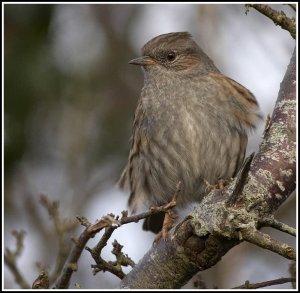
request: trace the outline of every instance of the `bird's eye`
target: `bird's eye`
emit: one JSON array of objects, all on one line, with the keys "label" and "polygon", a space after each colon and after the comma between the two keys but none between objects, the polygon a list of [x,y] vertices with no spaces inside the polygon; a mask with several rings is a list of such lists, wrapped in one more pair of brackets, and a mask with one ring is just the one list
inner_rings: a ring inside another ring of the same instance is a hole
[{"label": "bird's eye", "polygon": [[174,51],[170,51],[167,55],[167,60],[170,62],[174,61],[176,57],[176,55]]}]

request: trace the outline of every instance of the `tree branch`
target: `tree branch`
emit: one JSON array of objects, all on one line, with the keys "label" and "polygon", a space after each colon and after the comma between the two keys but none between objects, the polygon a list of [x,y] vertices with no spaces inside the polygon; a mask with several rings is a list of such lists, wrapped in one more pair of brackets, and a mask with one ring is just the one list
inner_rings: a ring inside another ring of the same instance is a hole
[{"label": "tree branch", "polygon": [[37,279],[33,282],[32,289],[49,289],[49,284],[50,284],[48,275],[47,275],[46,271],[42,270],[39,275]]},{"label": "tree branch", "polygon": [[296,278],[278,278],[280,279],[276,279],[263,282],[252,284],[249,283],[249,281],[246,281],[244,285],[239,286],[232,288],[235,289],[256,289],[270,286],[287,283],[291,282],[295,282],[296,280]]},{"label": "tree branch", "polygon": [[[50,201],[46,195],[42,194],[40,196],[40,202],[43,207],[47,209],[49,215],[54,225],[54,230],[57,236],[58,244],[58,253],[56,258],[55,267],[52,273],[46,278],[49,278],[48,283],[53,284],[60,275],[64,265],[69,253],[71,246],[69,242],[68,233],[69,232],[74,229],[77,223],[68,223],[64,220],[62,218],[60,214],[59,205],[59,201]],[[37,279],[38,280],[42,273],[42,271]]]},{"label": "tree branch", "polygon": [[276,240],[271,238],[270,236],[255,229],[254,228],[251,232],[251,229],[245,229],[242,233],[243,240],[245,240],[256,245],[274,252],[284,257],[292,260],[296,260],[296,250],[284,243],[282,243]]},{"label": "tree branch", "polygon": [[265,228],[266,226],[274,228],[285,233],[287,233],[291,235],[296,237],[296,229],[287,225],[288,224],[282,223],[272,218],[262,218],[264,219],[260,219],[258,223]]},{"label": "tree branch", "polygon": [[122,266],[116,266],[111,263],[105,261],[101,256],[102,249],[107,245],[107,242],[111,236],[116,227],[108,227],[101,239],[98,243],[93,249],[87,248],[87,249],[91,254],[96,263],[96,265],[92,265],[94,275],[98,272],[101,271],[108,271],[115,275],[121,279],[123,279],[125,275],[125,274],[122,270]]},{"label": "tree branch", "polygon": [[[249,8],[253,8],[255,9],[269,18],[276,24],[274,25],[280,25],[282,29],[284,29],[290,32],[291,35],[295,40],[296,36],[296,22],[295,18],[291,18],[287,17],[285,13],[282,11],[279,12],[273,9],[268,5],[260,4],[246,4],[246,14],[249,10]],[[290,7],[294,8],[293,6]]]},{"label": "tree branch", "polygon": [[14,276],[15,278],[16,283],[23,289],[28,289],[31,287],[30,286],[24,278],[20,271],[19,270],[16,261],[19,256],[20,256],[24,246],[23,244],[25,233],[24,231],[13,231],[12,234],[16,239],[16,249],[13,251],[7,248],[5,250],[4,257],[4,261]]},{"label": "tree branch", "polygon": [[89,223],[86,218],[82,217],[77,217],[77,218],[81,224],[86,227],[84,231],[80,234],[79,238],[73,238],[74,245],[71,251],[67,261],[64,266],[62,273],[55,286],[56,289],[65,289],[69,287],[71,277],[74,271],[77,271],[78,264],[78,260],[89,239],[94,237],[96,233],[98,233],[102,228],[109,227],[113,225],[117,225],[114,218],[111,215],[107,215],[98,220],[93,224]]},{"label": "tree branch", "polygon": [[[81,233],[78,239],[73,237],[74,246],[71,251],[67,262],[65,263],[63,271],[59,279],[56,283],[55,288],[60,289],[68,288],[73,272],[77,270],[77,266],[78,260],[84,248],[90,252],[96,263],[96,265],[92,265],[95,274],[100,271],[109,271],[120,278],[124,278],[125,274],[122,270],[121,266],[125,266],[129,265],[133,267],[135,264],[127,255],[122,254],[119,244],[115,242],[115,246],[113,252],[117,258],[116,262],[107,262],[101,258],[101,251],[106,246],[108,241],[115,229],[116,229],[122,225],[134,222],[138,222],[139,220],[144,219],[153,214],[161,212],[166,212],[174,206],[175,202],[172,200],[171,202],[163,206],[157,207],[153,207],[147,212],[135,215],[129,217],[127,211],[122,211],[122,216],[120,220],[118,215],[115,219],[115,215],[109,214],[92,224],[84,217],[77,217],[78,221],[87,228]],[[94,237],[94,236],[105,227],[105,232],[95,247],[92,249],[86,246],[89,239]],[[179,182],[174,198],[180,191],[180,184]]]}]

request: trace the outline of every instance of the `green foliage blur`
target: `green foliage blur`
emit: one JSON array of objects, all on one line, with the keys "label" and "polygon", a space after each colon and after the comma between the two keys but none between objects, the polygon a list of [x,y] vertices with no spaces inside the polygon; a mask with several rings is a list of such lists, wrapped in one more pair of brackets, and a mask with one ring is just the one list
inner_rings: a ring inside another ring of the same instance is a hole
[{"label": "green foliage blur", "polygon": [[[115,156],[124,156],[121,162],[125,164],[125,158],[129,148],[130,127],[136,102],[142,83],[142,74],[135,68],[131,68],[127,62],[137,54],[132,51],[129,36],[131,24],[138,9],[138,5],[123,5],[120,13],[124,15],[122,27],[113,27],[115,7],[111,5],[91,5],[87,7],[73,6],[74,10],[88,9],[88,12],[93,19],[100,34],[93,34],[92,38],[101,37],[101,51],[89,66],[76,67],[70,70],[65,63],[54,55],[60,54],[59,49],[55,51],[56,35],[63,29],[53,18],[58,9],[62,9],[63,5],[33,4],[6,4],[4,11],[5,37],[4,39],[5,49],[4,59],[5,63],[4,94],[5,136],[5,183],[8,188],[15,171],[23,160],[40,165],[52,164],[56,161],[64,162],[63,167],[75,177],[72,182],[83,181],[101,165],[118,162],[116,167],[120,172],[121,166],[119,160],[115,160]],[[76,176],[73,170],[77,170]]]},{"label": "green foliage blur", "polygon": [[5,166],[6,176],[9,176],[13,167],[22,157],[28,146],[28,141],[26,137],[26,126],[31,116],[34,115],[35,108],[40,98],[42,98],[46,101],[58,97],[59,85],[59,73],[53,66],[47,57],[49,54],[49,48],[47,48],[47,35],[51,17],[53,6],[49,5],[6,5],[5,10],[4,24],[5,26],[5,53],[4,57],[5,65],[4,89],[5,135]]}]

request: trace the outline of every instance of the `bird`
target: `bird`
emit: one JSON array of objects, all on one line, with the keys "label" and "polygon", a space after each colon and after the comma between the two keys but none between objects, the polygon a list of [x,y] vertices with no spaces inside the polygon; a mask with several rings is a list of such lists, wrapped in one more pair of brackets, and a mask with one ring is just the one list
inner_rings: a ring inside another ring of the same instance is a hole
[{"label": "bird", "polygon": [[[144,76],[144,84],[137,104],[132,127],[132,140],[127,163],[119,179],[119,186],[123,189],[130,191],[128,205],[132,213],[144,207],[159,206],[170,202],[176,190],[177,183],[181,182],[181,190],[176,200],[176,207],[181,208],[192,202],[200,202],[207,193],[207,184],[217,184],[219,180],[229,180],[236,175],[244,160],[249,132],[255,129],[262,117],[257,100],[249,90],[234,80],[221,73],[214,63],[193,39],[189,32],[172,32],[154,37],[142,47],[142,56],[129,61],[129,64],[140,66],[143,70]],[[143,229],[157,233],[161,230],[164,217],[164,213],[152,215],[144,221]]]}]

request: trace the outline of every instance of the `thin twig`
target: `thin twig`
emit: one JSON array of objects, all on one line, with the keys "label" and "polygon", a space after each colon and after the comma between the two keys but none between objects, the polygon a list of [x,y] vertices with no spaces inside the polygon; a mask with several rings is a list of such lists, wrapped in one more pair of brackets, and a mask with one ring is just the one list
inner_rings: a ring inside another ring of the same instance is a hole
[{"label": "thin twig", "polygon": [[33,282],[32,289],[48,289],[49,287],[49,279],[48,275],[46,271],[42,270],[39,275],[37,279]]},{"label": "thin twig", "polygon": [[182,186],[182,182],[180,181],[179,181],[176,187],[176,190],[174,195],[171,201],[165,205],[157,207],[151,207],[149,210],[149,211],[128,217],[127,214],[123,214],[124,212],[125,211],[122,212],[123,216],[120,221],[121,225],[126,224],[132,222],[137,222],[142,219],[144,219],[154,214],[161,212],[166,212],[176,205],[176,199],[181,191]]},{"label": "thin twig", "polygon": [[24,245],[23,245],[25,233],[24,231],[17,232],[19,231],[13,231],[12,234],[16,239],[16,247],[14,251],[9,250],[11,249],[6,248],[5,250],[4,257],[4,261],[5,263],[12,273],[14,277],[17,284],[23,289],[28,289],[32,288],[30,286],[21,273],[17,265],[17,258],[21,255]]},{"label": "thin twig", "polygon": [[250,284],[249,281],[246,281],[244,285],[238,286],[231,289],[256,289],[264,287],[270,286],[287,283],[291,282],[295,282],[297,280],[294,278],[278,278],[280,279],[276,279],[268,281],[258,283]]},{"label": "thin twig", "polygon": [[263,218],[258,221],[259,225],[264,226],[262,227],[266,226],[274,228],[281,231],[285,233],[287,233],[291,235],[296,237],[296,229],[274,219],[270,218]]},{"label": "thin twig", "polygon": [[94,237],[96,233],[97,233],[104,228],[114,228],[118,226],[118,221],[115,219],[113,214],[109,214],[96,221],[94,224],[89,223],[85,217],[77,217],[78,221],[84,226],[86,227],[84,231],[80,234],[79,238],[73,238],[73,241],[75,244],[71,251],[67,262],[65,263],[64,268],[59,279],[56,283],[55,288],[60,289],[64,289],[69,287],[70,282],[73,272],[77,270],[77,266],[78,260],[89,239]]},{"label": "thin twig", "polygon": [[117,227],[108,227],[98,243],[97,244],[92,250],[93,255],[95,255],[96,256],[101,254],[102,250],[107,244],[107,242],[111,236],[113,232],[116,228]]},{"label": "thin twig", "polygon": [[40,202],[42,206],[46,208],[50,217],[53,222],[56,235],[57,235],[58,245],[58,251],[55,264],[55,267],[53,271],[49,276],[50,284],[53,284],[60,275],[69,253],[71,244],[67,238],[67,233],[74,229],[75,227],[74,223],[67,223],[63,220],[61,218],[59,207],[59,201],[50,201],[46,195],[42,194],[40,196]]},{"label": "thin twig", "polygon": [[295,249],[291,247],[286,244],[279,241],[271,238],[270,236],[259,231],[255,229],[247,228],[243,230],[241,230],[242,239],[247,241],[265,249],[267,249],[276,253],[288,259],[295,260],[296,258],[296,253]]},{"label": "thin twig", "polygon": [[[57,281],[55,287],[57,289],[65,289],[69,287],[71,277],[73,273],[73,272],[77,270],[77,263],[80,256],[87,242],[94,234],[91,234],[89,230],[88,229],[91,224],[87,225],[86,229],[82,232],[79,238],[73,238],[74,245],[70,253],[68,260],[65,264],[60,277]],[[84,226],[82,218],[78,217],[77,218],[81,223]]]},{"label": "thin twig", "polygon": [[[178,195],[181,191],[182,184],[183,183],[179,182],[176,187],[176,191],[171,201],[167,204],[163,206],[157,207],[151,207],[149,211],[137,215],[129,216],[127,211],[122,211],[122,216],[120,221],[118,217],[114,221],[118,224],[107,228],[105,232],[96,246],[92,249],[87,247],[86,249],[90,252],[92,256],[96,263],[96,265],[91,265],[94,269],[93,273],[95,274],[100,271],[108,271],[115,275],[121,279],[125,278],[125,274],[122,269],[122,263],[118,262],[118,258],[115,263],[105,261],[101,256],[102,249],[107,245],[107,242],[115,229],[122,225],[134,222],[137,222],[150,216],[156,213],[163,212],[167,212],[176,205],[176,199]],[[127,266],[127,263],[132,266],[136,264],[126,255],[121,259],[126,259],[125,263]]]},{"label": "thin twig", "polygon": [[273,9],[268,5],[262,4],[247,4],[245,5],[247,10],[248,11],[250,7],[254,8],[255,9],[269,18],[277,25],[279,25],[284,29],[290,32],[291,35],[295,40],[296,36],[296,23],[295,18],[290,19],[292,18],[287,17],[285,13],[282,11],[279,12]]},{"label": "thin twig", "polygon": [[[108,240],[111,236],[111,235],[116,228],[117,227],[110,227],[106,231],[101,239],[94,249],[91,249],[87,248],[87,249],[91,254],[96,263],[96,265],[92,265],[94,275],[100,271],[108,271],[115,275],[121,279],[125,278],[125,274],[122,269],[122,265],[124,265],[123,259],[121,262],[118,262],[118,256],[113,252],[117,257],[117,261],[115,262],[108,262],[104,260],[101,256],[101,252],[104,246],[105,247],[106,245]],[[120,251],[117,253],[121,253],[121,249]],[[119,249],[123,248],[121,246]],[[114,247],[114,242],[113,245]]]},{"label": "thin twig", "polygon": [[125,274],[122,270],[121,266],[117,268],[112,264],[108,262],[105,261],[101,256],[102,249],[107,245],[107,242],[111,236],[113,232],[117,227],[115,226],[116,227],[111,227],[107,228],[105,232],[98,243],[97,244],[93,249],[87,248],[89,247],[86,248],[91,254],[96,263],[96,265],[92,265],[92,269],[93,267],[94,269],[93,273],[95,274],[100,271],[108,271],[115,275],[121,279],[123,279],[125,275]]},{"label": "thin twig", "polygon": [[133,268],[135,265],[134,261],[129,257],[128,256],[128,255],[123,253],[122,251],[123,247],[121,244],[119,244],[117,240],[114,240],[113,244],[112,242],[113,248],[112,252],[116,257],[116,262],[114,262],[114,265],[130,266]]},{"label": "thin twig", "polygon": [[[99,268],[109,271],[122,279],[125,275],[122,271],[118,270],[111,264],[100,258],[101,251],[107,244],[107,242],[115,229],[122,225],[138,221],[146,218],[153,214],[163,211],[166,212],[171,206],[166,205],[159,207],[153,207],[147,212],[128,217],[128,211],[122,211],[122,216],[120,220],[112,214],[109,214],[92,224],[84,217],[77,217],[78,221],[87,228],[80,234],[78,239],[72,238],[75,244],[70,253],[68,260],[64,265],[64,267],[60,277],[56,283],[55,288],[60,289],[68,288],[73,272],[77,270],[77,262],[84,248],[91,253],[97,265],[92,265],[95,274]],[[105,232],[98,243],[93,249],[86,247],[88,240],[96,235],[101,230],[105,228]],[[180,191],[180,186],[176,189]]]}]

